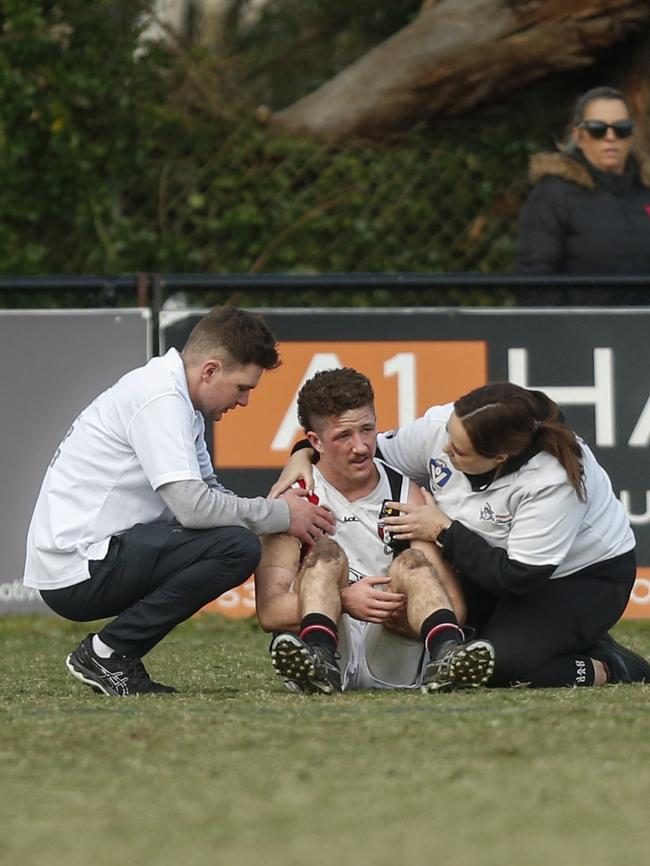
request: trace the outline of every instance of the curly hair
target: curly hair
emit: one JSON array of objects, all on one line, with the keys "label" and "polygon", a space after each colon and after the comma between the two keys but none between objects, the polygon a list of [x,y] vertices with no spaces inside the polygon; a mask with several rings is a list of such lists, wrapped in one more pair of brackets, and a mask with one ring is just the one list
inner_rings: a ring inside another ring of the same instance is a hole
[{"label": "curly hair", "polygon": [[337,416],[348,410],[369,406],[374,410],[374,392],[368,377],[351,368],[346,367],[321,371],[305,382],[299,392],[297,401],[298,419],[305,432],[316,430],[322,420],[333,416]]}]

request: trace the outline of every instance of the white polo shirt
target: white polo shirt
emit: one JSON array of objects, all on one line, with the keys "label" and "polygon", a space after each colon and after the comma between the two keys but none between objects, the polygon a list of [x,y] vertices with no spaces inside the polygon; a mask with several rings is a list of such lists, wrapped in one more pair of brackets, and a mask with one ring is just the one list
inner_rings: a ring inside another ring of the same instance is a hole
[{"label": "white polo shirt", "polygon": [[458,521],[493,545],[505,549],[510,560],[531,565],[557,565],[553,578],[558,578],[634,549],[635,539],[623,507],[614,494],[609,478],[587,445],[578,438],[582,453],[587,502],[579,499],[564,469],[557,459],[545,451],[539,452],[516,471],[494,480],[485,490],[475,491],[464,473],[455,470],[442,450],[448,439],[446,425],[453,410],[453,404],[430,407],[424,416],[398,430],[378,435],[378,445],[385,460],[400,471],[430,488],[441,510],[450,518]]},{"label": "white polo shirt", "polygon": [[172,517],[156,489],[168,482],[214,478],[214,474],[204,437],[205,427],[202,415],[195,410],[190,400],[182,358],[174,348],[163,357],[154,358],[144,366],[128,373],[84,410],[75,421],[54,455],[44,478],[28,533],[24,582],[26,586],[41,589],[54,589],[72,585],[89,578],[88,560],[104,559],[112,536],[141,523]]}]

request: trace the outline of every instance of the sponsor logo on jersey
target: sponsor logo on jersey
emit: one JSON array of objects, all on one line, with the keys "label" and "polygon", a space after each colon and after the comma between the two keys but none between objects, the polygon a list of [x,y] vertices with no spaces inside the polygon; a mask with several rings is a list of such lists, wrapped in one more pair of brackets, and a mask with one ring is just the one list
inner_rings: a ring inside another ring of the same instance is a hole
[{"label": "sponsor logo on jersey", "polygon": [[351,516],[347,516],[343,516],[342,521],[344,523],[355,522],[359,522],[359,518],[353,515]]},{"label": "sponsor logo on jersey", "polygon": [[481,509],[479,516],[480,520],[488,521],[498,525],[508,524],[512,522],[512,515],[509,513],[498,514],[492,507],[489,502],[486,502]]},{"label": "sponsor logo on jersey", "polygon": [[349,585],[355,583],[361,579],[366,576],[366,575],[359,571],[354,569],[349,566],[349,570],[348,583]]},{"label": "sponsor logo on jersey", "polygon": [[445,486],[453,474],[453,470],[448,465],[444,459],[430,459],[430,471],[432,486],[439,489]]}]

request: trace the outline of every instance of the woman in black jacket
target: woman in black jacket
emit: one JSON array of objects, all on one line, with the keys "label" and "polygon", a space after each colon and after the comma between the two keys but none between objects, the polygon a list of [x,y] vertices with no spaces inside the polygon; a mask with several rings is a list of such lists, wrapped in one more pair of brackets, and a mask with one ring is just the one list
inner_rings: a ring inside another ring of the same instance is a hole
[{"label": "woman in black jacket", "polygon": [[634,125],[624,94],[610,87],[598,87],[587,92],[578,100],[566,140],[557,153],[539,153],[531,159],[530,176],[534,186],[521,212],[517,271],[528,274],[650,274],[650,162],[640,160],[634,153]]}]

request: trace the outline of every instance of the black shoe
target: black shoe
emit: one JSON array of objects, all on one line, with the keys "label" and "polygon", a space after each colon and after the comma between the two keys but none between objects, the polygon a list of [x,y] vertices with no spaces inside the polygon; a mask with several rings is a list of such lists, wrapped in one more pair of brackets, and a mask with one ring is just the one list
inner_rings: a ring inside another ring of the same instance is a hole
[{"label": "black shoe", "polygon": [[650,665],[646,659],[629,649],[616,642],[610,635],[606,634],[594,644],[588,652],[591,657],[604,663],[607,669],[609,683],[650,683]]},{"label": "black shoe", "polygon": [[465,688],[475,688],[486,684],[494,669],[495,656],[493,646],[487,640],[478,639],[463,643],[446,642],[436,657],[430,659],[425,668],[421,686],[421,692],[444,691]]},{"label": "black shoe", "polygon": [[106,658],[98,657],[92,647],[93,634],[89,634],[66,659],[66,665],[71,674],[77,679],[91,687],[95,692],[111,696],[122,697],[147,693],[175,693],[177,689],[156,682],[151,679],[140,659],[117,655]]},{"label": "black shoe", "polygon": [[289,633],[276,635],[271,644],[271,659],[277,674],[284,679],[286,685],[290,690],[308,693],[329,693],[341,691],[341,676],[337,660],[339,656],[335,651],[321,645],[311,645],[304,642],[296,635]]}]

